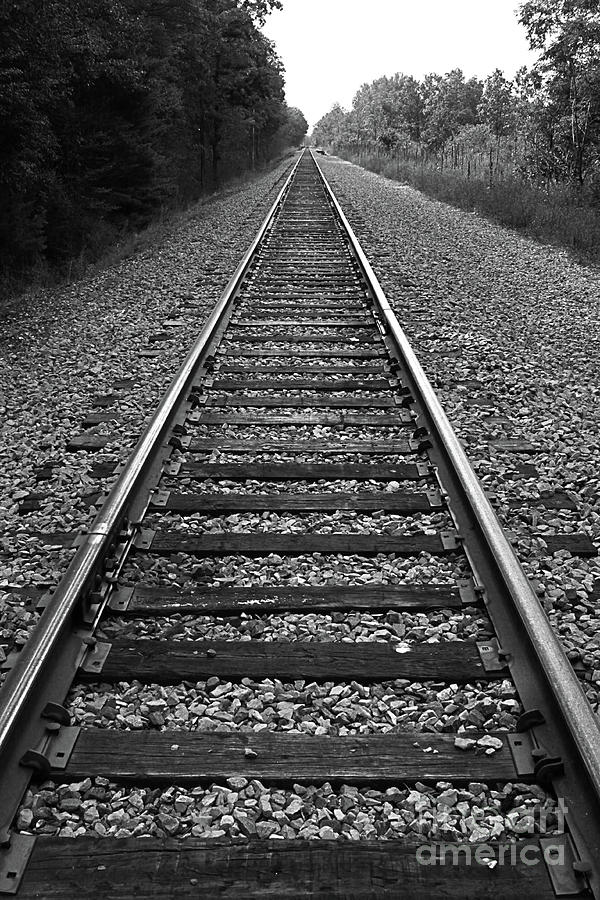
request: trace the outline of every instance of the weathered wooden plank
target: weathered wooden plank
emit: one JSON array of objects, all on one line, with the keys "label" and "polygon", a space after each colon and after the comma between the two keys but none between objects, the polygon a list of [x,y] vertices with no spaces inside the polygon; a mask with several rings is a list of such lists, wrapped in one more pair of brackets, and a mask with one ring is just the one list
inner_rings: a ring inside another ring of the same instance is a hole
[{"label": "weathered wooden plank", "polygon": [[[280,232],[280,221],[266,251],[265,262],[257,267],[258,276],[255,282],[264,281],[263,289],[267,293],[271,293],[271,286],[280,282],[291,282],[291,290],[297,290],[299,284],[309,283],[318,288],[322,276],[332,276],[332,287],[349,284],[359,295],[364,291],[333,228],[333,219],[329,218],[327,222],[328,230],[318,230],[313,213],[311,217],[298,220],[296,230]],[[317,277],[313,276],[313,266],[320,268]],[[310,244],[306,239],[310,231]]]},{"label": "weathered wooden plank", "polygon": [[[294,556],[316,553],[370,556],[381,553],[402,556],[410,556],[425,552],[437,555],[453,551],[445,548],[439,535],[402,535],[304,534],[286,535],[271,533],[246,534],[223,532],[191,536],[183,532],[155,532],[149,552],[184,552],[198,556],[228,555],[263,556],[273,553]],[[598,549],[586,533],[575,533],[563,535],[537,535],[545,541],[549,555],[565,549],[574,556],[589,557],[598,555]],[[80,532],[31,532],[30,537],[49,547],[74,548],[82,537]]]},{"label": "weathered wooden plank", "polygon": [[287,587],[211,588],[179,588],[172,585],[142,585],[135,586],[125,612],[130,615],[149,614],[160,615],[175,612],[202,612],[225,613],[254,612],[261,614],[285,610],[295,611],[360,610],[391,610],[445,608],[462,608],[462,600],[458,587],[451,585],[406,585],[384,586],[374,585],[318,587],[308,586]]},{"label": "weathered wooden plank", "polygon": [[[190,837],[183,840],[147,838],[143,840],[85,837],[73,839],[38,837],[18,895],[20,900],[94,900],[104,897],[113,900],[193,900],[222,897],[228,900],[296,900],[319,897],[325,900],[401,900],[431,900],[432,896],[464,900],[496,900],[517,897],[521,900],[556,900],[537,839],[514,845],[501,844],[471,845],[467,854],[464,844],[394,841],[251,840],[236,843]],[[418,844],[425,844],[425,853],[420,858],[417,853]],[[504,860],[502,864],[491,866],[484,859]]]},{"label": "weathered wooden plank", "polygon": [[115,462],[105,462],[94,464],[89,470],[89,475],[94,478],[98,479],[107,478],[115,475],[115,470],[116,466]]},{"label": "weathered wooden plank", "polygon": [[316,324],[313,319],[307,321],[307,315],[344,323],[339,327],[345,327],[346,323],[353,321],[359,322],[361,327],[373,324],[374,318],[370,307],[360,303],[349,303],[345,300],[323,305],[312,300],[304,303],[284,304],[259,303],[255,301],[246,303],[243,310],[238,308],[239,314],[243,316],[248,328],[259,325],[270,317],[280,316],[278,326],[303,323],[312,325]]},{"label": "weathered wooden plank", "polygon": [[424,343],[446,341],[454,339],[450,334],[441,333],[433,334],[431,329],[440,327],[440,323],[432,322],[427,324],[427,331],[423,332],[423,321],[413,318],[407,319],[401,318],[400,321],[403,329],[413,334],[408,334],[417,355],[427,351],[421,345]]},{"label": "weathered wooden plank", "polygon": [[340,493],[331,491],[322,493],[240,494],[231,493],[223,494],[210,493],[198,494],[169,492],[166,502],[151,503],[151,509],[167,510],[184,514],[199,512],[207,514],[216,514],[239,511],[271,511],[299,513],[345,510],[369,512],[381,510],[398,514],[410,514],[420,512],[432,512],[432,506],[428,495],[424,493],[388,493],[384,492]]},{"label": "weathered wooden plank", "polygon": [[[313,278],[310,269],[306,264],[307,257],[317,261],[322,260],[325,254],[329,255],[335,248],[336,237],[332,235],[322,239],[314,229],[314,220],[307,220],[290,240],[279,243],[280,234],[278,233],[277,253],[269,258],[271,269],[267,277],[255,281],[249,285],[249,291],[255,291],[259,288],[261,293],[266,296],[274,295],[279,292],[291,296],[303,292],[306,285],[322,296],[328,295],[333,296],[339,293],[355,294],[360,297],[366,293],[365,289],[357,280],[355,273],[348,269],[346,258],[345,271],[341,271],[337,263],[329,268],[334,277],[327,279],[327,287],[321,288],[322,278]],[[294,277],[280,278],[279,265],[289,260],[294,268]],[[311,247],[307,247],[301,229],[305,229],[310,226],[314,242]],[[277,284],[284,281],[283,286]],[[276,263],[273,270],[272,262]]]},{"label": "weathered wooden plank", "polygon": [[515,439],[498,438],[491,439],[489,443],[492,448],[502,451],[516,453],[532,454],[541,452],[541,447],[523,439]]},{"label": "weathered wooden plank", "polygon": [[[306,246],[306,230],[314,230],[314,220],[306,218],[300,227],[305,231],[296,231],[289,242],[277,243],[276,253],[257,267],[257,277],[252,286],[253,290],[261,289],[270,295],[275,295],[279,292],[287,293],[291,291],[302,292],[306,290],[313,290],[320,294],[324,288],[331,294],[348,292],[351,296],[361,296],[363,289],[355,273],[348,264],[348,260],[337,256],[335,245],[329,242],[320,242],[311,247]],[[324,258],[334,256],[329,261]]]},{"label": "weathered wooden plank", "polygon": [[[535,465],[529,462],[511,461],[509,464],[510,468],[502,474],[507,478],[516,478],[519,476],[526,478],[537,478],[541,477],[539,470]],[[487,471],[488,463],[484,460],[474,459],[472,461],[476,471],[483,467]]]},{"label": "weathered wooden plank", "polygon": [[149,551],[156,553],[168,553],[182,552],[197,556],[228,555],[264,556],[273,553],[283,555],[295,556],[315,553],[372,556],[380,553],[401,556],[410,556],[422,553],[441,554],[448,553],[439,534],[424,534],[406,535],[337,533],[333,534],[298,534],[221,532],[191,535],[186,532],[156,531]]},{"label": "weathered wooden plank", "polygon": [[[233,454],[244,453],[334,454],[342,453],[347,454],[382,455],[391,456],[412,454],[408,440],[391,439],[390,441],[347,441],[341,440],[334,445],[323,445],[321,441],[293,441],[288,440],[274,441],[244,441],[228,439],[219,436],[212,438],[194,439],[189,448],[190,453],[211,452],[216,449]],[[322,472],[318,477],[323,478],[335,478],[360,477],[359,475],[346,476],[343,472],[348,468],[347,464],[310,464],[274,463],[272,464],[248,464],[248,469],[244,463],[244,470],[253,471],[268,471],[273,473],[273,478],[279,470],[281,478],[307,477],[312,479],[313,473]],[[416,465],[399,464],[397,468],[402,478],[412,478],[417,477]],[[352,466],[352,471],[360,472],[364,466],[365,477],[379,478],[377,474],[369,475],[368,470],[378,470],[382,467],[362,464]],[[209,472],[208,464],[185,463],[184,470],[197,472],[199,464]],[[393,471],[387,464],[381,471],[385,472]],[[285,475],[284,471],[291,471],[291,475]],[[300,472],[309,472],[305,477]],[[393,474],[392,478],[401,477]],[[242,467],[239,471],[242,478]]]},{"label": "weathered wooden plank", "polygon": [[54,495],[45,494],[35,492],[37,493],[31,493],[18,503],[18,515],[25,515],[34,512],[39,511],[44,503]]},{"label": "weathered wooden plank", "polygon": [[[297,281],[318,281],[322,275],[335,275],[335,283],[342,282],[359,285],[356,276],[349,264],[348,257],[343,255],[341,244],[334,245],[335,237],[333,230],[328,231],[326,240],[320,240],[317,245],[307,247],[306,232],[309,228],[314,235],[315,221],[313,217],[304,219],[299,230],[293,233],[290,240],[279,242],[280,236],[279,232],[272,237],[275,243],[269,247],[266,255],[261,260],[257,268],[259,275],[256,281],[260,283],[260,276],[264,277],[267,288],[274,282],[283,280],[290,276]],[[313,278],[316,271],[318,278]]]},{"label": "weathered wooden plank", "polygon": [[145,683],[173,684],[182,681],[196,681],[215,676],[229,680],[275,678],[291,680],[304,679],[311,681],[342,681],[358,679],[365,682],[396,679],[427,680],[462,683],[480,680],[497,680],[504,672],[486,672],[475,642],[460,641],[435,644],[414,644],[405,652],[396,652],[396,644],[385,642],[364,642],[358,643],[330,642],[198,641],[164,641],[142,639],[113,643],[103,666],[96,673],[79,671],[80,681],[127,681],[137,679]]},{"label": "weathered wooden plank", "polygon": [[[328,220],[329,231],[320,233],[315,230],[315,219],[313,214],[299,222],[297,230],[289,233],[289,237],[284,237],[289,232],[283,232],[283,240],[279,228],[273,236],[273,242],[269,247],[265,256],[259,263],[257,270],[261,274],[266,270],[268,274],[265,279],[267,288],[275,281],[282,280],[282,275],[289,273],[296,280],[313,280],[313,265],[306,266],[306,258],[313,259],[320,272],[331,273],[342,281],[357,283],[356,275],[350,266],[348,258],[341,252],[342,248],[340,243],[335,243],[336,239],[332,219]],[[306,233],[310,229],[312,237],[318,238],[314,246],[307,246]]]},{"label": "weathered wooden plank", "polygon": [[[351,291],[345,293],[341,296],[325,290],[310,297],[310,311],[316,314],[323,315],[350,316],[369,311],[372,307],[365,295],[357,294]],[[237,309],[240,314],[257,314],[264,310],[271,315],[285,314],[289,311],[297,310],[305,313],[307,308],[307,301],[300,296],[288,292],[289,299],[281,299],[281,295],[270,297],[267,291],[254,291],[250,293],[245,292]]]},{"label": "weathered wooden plank", "polygon": [[[312,268],[306,265],[306,258],[313,258],[323,271],[330,272],[334,277],[334,284],[345,283],[357,284],[356,276],[347,258],[340,253],[341,245],[333,227],[333,219],[327,219],[327,230],[316,228],[316,217],[312,214],[302,220],[295,220],[296,228],[288,231],[285,222],[278,222],[278,228],[264,258],[256,269],[261,274],[265,268],[269,271],[265,281],[265,289],[270,291],[270,286],[278,281],[288,281],[282,277],[282,272],[287,268],[296,284],[302,281],[316,281],[312,277]],[[306,232],[309,228],[311,233],[311,246],[307,246]],[[286,230],[280,232],[280,226]]]},{"label": "weathered wooden plank", "polygon": [[[493,755],[477,754],[455,748],[455,734],[436,734],[407,731],[397,733],[347,736],[291,734],[264,731],[244,733],[234,732],[206,733],[179,731],[120,731],[97,728],[84,728],[78,738],[65,770],[61,770],[61,781],[74,781],[99,774],[119,783],[196,785],[204,782],[225,779],[233,773],[249,779],[293,783],[320,783],[327,781],[365,784],[386,782],[447,781],[462,783],[476,780],[498,782],[521,780],[515,766],[506,733],[493,734],[504,743]],[[254,756],[245,756],[246,749],[254,751]],[[477,740],[483,734],[468,734]]]},{"label": "weathered wooden plank", "polygon": [[[362,289],[354,271],[349,264],[348,258],[339,255],[340,243],[335,244],[336,237],[331,229],[321,236],[315,228],[315,218],[311,217],[303,220],[287,239],[278,232],[274,237],[278,245],[269,247],[269,254],[260,264],[257,270],[259,274],[252,286],[256,290],[264,280],[263,289],[271,295],[276,285],[281,285],[283,290],[303,290],[306,284],[317,289],[324,279],[331,284],[330,291],[338,291],[341,285],[346,285],[360,294]],[[316,242],[309,248],[306,243],[306,232],[308,228],[311,232],[311,236]],[[313,275],[312,265],[307,265],[307,258],[314,260],[314,265],[320,268],[317,277]],[[333,224],[331,219],[328,224]]]},{"label": "weathered wooden plank", "polygon": [[439,349],[419,350],[418,355],[436,358],[457,358],[462,356],[463,352],[462,348],[447,348],[445,349]]},{"label": "weathered wooden plank", "polygon": [[263,394],[251,397],[241,396],[221,395],[213,396],[209,393],[204,407],[251,408],[319,408],[323,407],[347,409],[360,408],[395,408],[397,405],[393,397],[378,398],[366,397],[339,397],[327,394],[317,393],[311,396],[293,396],[285,394]]},{"label": "weathered wooden plank", "polygon": [[[293,379],[275,378],[271,380],[246,378],[237,379],[231,378],[215,378],[211,389],[215,391],[257,390],[262,391],[305,390],[326,392],[331,391],[389,391],[391,387],[389,381],[385,379],[362,380],[356,379],[331,379],[327,380]],[[243,374],[248,374],[246,369]],[[203,386],[199,384],[198,389]]]},{"label": "weathered wooden plank", "polygon": [[549,535],[541,533],[540,536],[546,542],[549,553],[553,553],[563,550],[568,550],[572,555],[586,557],[596,556],[598,552],[595,545],[587,534],[583,533]]},{"label": "weathered wooden plank", "polygon": [[236,312],[245,317],[245,322],[254,323],[277,315],[287,317],[279,320],[278,324],[288,323],[290,317],[305,317],[308,310],[313,315],[323,317],[330,316],[338,321],[342,320],[345,322],[352,319],[371,322],[373,321],[371,310],[365,303],[356,302],[352,303],[346,302],[342,306],[338,300],[330,303],[318,302],[311,302],[307,311],[307,304],[278,302],[271,303],[265,302],[260,303],[254,302],[244,304],[244,308],[238,307]]},{"label": "weathered wooden plank", "polygon": [[220,351],[222,356],[232,355],[236,357],[266,358],[271,357],[289,360],[290,357],[299,358],[331,358],[340,359],[345,358],[368,359],[387,357],[387,352],[384,348],[378,349],[375,345],[370,349],[332,349],[326,350],[304,349],[292,349],[288,347],[282,347],[281,349],[263,348],[252,350],[236,347],[221,346]]},{"label": "weathered wooden plank", "polygon": [[[327,289],[320,292],[317,297],[312,299],[310,307],[312,311],[324,309],[327,315],[332,308],[337,309],[344,314],[354,310],[365,310],[372,307],[363,290],[352,297],[352,291],[347,291],[341,299],[338,294],[332,293]],[[246,306],[249,313],[260,307],[272,310],[287,309],[291,307],[306,311],[306,304],[292,291],[286,292],[290,299],[271,298],[269,290],[253,291],[244,290],[237,310],[241,311],[242,305]],[[251,295],[251,300],[245,302],[244,298]]]},{"label": "weathered wooden plank", "polygon": [[336,374],[347,374],[359,377],[366,374],[383,374],[383,366],[358,364],[354,365],[300,364],[295,366],[287,364],[274,364],[266,365],[250,364],[244,365],[219,365],[218,375],[229,374],[242,374],[246,375],[261,374],[288,374],[293,375],[314,373],[324,376]]},{"label": "weathered wooden plank", "polygon": [[491,415],[484,415],[481,420],[482,424],[486,427],[489,425],[510,425],[511,423],[509,419],[505,416]]},{"label": "weathered wooden plank", "polygon": [[239,328],[259,327],[284,328],[296,325],[312,328],[364,328],[368,326],[374,327],[374,321],[372,316],[366,316],[350,318],[343,318],[317,319],[307,318],[307,312],[314,313],[312,309],[303,309],[302,318],[296,322],[289,319],[271,319],[267,318],[255,319],[242,319],[232,322],[230,327],[234,329]]},{"label": "weathered wooden plank", "polygon": [[[192,476],[196,479],[212,478],[216,480],[255,480],[272,481],[289,480],[293,481],[346,480],[364,481],[375,480],[379,481],[392,480],[413,480],[420,476],[417,467],[413,463],[393,465],[343,464],[262,463],[230,464],[188,462],[183,465],[180,474],[187,477]],[[246,452],[239,444],[235,446],[238,452]]]},{"label": "weathered wooden plank", "polygon": [[64,460],[61,458],[55,458],[41,465],[33,466],[33,472],[36,482],[51,480],[54,476],[56,469],[64,464]]},{"label": "weathered wooden plank", "polygon": [[355,331],[351,337],[345,334],[325,334],[321,332],[297,331],[286,331],[270,330],[263,335],[250,335],[244,332],[239,335],[230,330],[226,334],[227,344],[236,344],[263,343],[268,342],[289,344],[314,343],[320,343],[345,344],[349,341],[358,340],[361,344],[370,343],[381,343],[381,337],[373,325],[372,331]]},{"label": "weathered wooden plank", "polygon": [[[540,476],[540,472],[534,464],[518,462],[517,463],[511,464],[514,470],[514,474],[521,475],[527,478],[536,478]],[[512,473],[509,473],[510,476]]]},{"label": "weathered wooden plank", "polygon": [[70,549],[75,547],[82,535],[78,532],[33,532],[30,537],[37,539],[43,546],[50,548],[63,548]]},{"label": "weathered wooden plank", "polygon": [[112,393],[110,394],[97,395],[93,398],[92,405],[95,407],[104,408],[112,406],[117,402],[122,399],[123,395],[120,393]]},{"label": "weathered wooden plank", "polygon": [[4,585],[0,588],[0,592],[4,592],[14,596],[22,597],[26,601],[37,601],[55,586],[52,584],[47,584],[43,586],[19,585]]},{"label": "weathered wooden plank", "polygon": [[495,408],[496,402],[494,399],[485,397],[465,397],[460,400],[467,406],[483,409]]},{"label": "weathered wooden plank", "polygon": [[109,443],[118,437],[113,434],[91,434],[86,433],[70,438],[67,444],[66,449],[71,452],[80,451],[88,451],[92,452],[105,448]]},{"label": "weathered wooden plank", "polygon": [[577,510],[577,505],[564,491],[558,491],[550,496],[544,496],[537,498],[519,498],[509,501],[507,505],[512,508],[527,506],[541,506],[550,509],[562,509]]},{"label": "weathered wooden plank", "polygon": [[270,285],[267,289],[257,284],[243,292],[242,299],[248,302],[262,302],[266,300],[283,300],[287,298],[312,304],[314,300],[322,302],[325,297],[333,302],[337,302],[349,300],[353,302],[366,298],[366,293],[356,289],[355,285],[347,282],[338,286],[335,278],[327,278],[322,276],[317,280],[307,281],[294,285],[291,278],[276,288]]},{"label": "weathered wooden plank", "polygon": [[88,428],[107,423],[109,422],[118,423],[122,415],[122,414],[117,411],[108,411],[110,412],[88,413],[82,423],[82,427]]},{"label": "weathered wooden plank", "polygon": [[318,412],[312,413],[291,413],[282,415],[266,412],[237,412],[234,407],[226,412],[203,411],[197,420],[198,424],[207,425],[213,425],[222,424],[295,426],[299,425],[348,426],[358,426],[397,427],[403,425],[412,426],[413,421],[403,417],[399,406],[398,412],[393,414],[345,413],[347,412],[331,413]]},{"label": "weathered wooden plank", "polygon": [[279,232],[274,238],[277,242],[277,247],[269,246],[268,255],[263,258],[257,267],[257,277],[252,286],[256,288],[264,281],[264,289],[270,293],[272,285],[291,280],[293,288],[303,283],[318,287],[323,278],[331,280],[333,286],[348,285],[354,288],[360,295],[361,287],[355,273],[349,264],[349,260],[340,251],[342,246],[334,244],[335,238],[331,231],[327,237],[333,240],[320,241],[313,246],[306,246],[306,230],[314,231],[315,219],[306,219],[301,226],[304,230],[304,235],[300,229],[289,241],[279,242]]},{"label": "weathered wooden plank", "polygon": [[[24,500],[19,503],[18,511],[20,516],[26,514],[40,510],[44,504],[55,500],[55,494],[43,493],[31,493]],[[98,492],[82,494],[78,502],[87,507],[95,506],[99,502],[103,495]]]}]

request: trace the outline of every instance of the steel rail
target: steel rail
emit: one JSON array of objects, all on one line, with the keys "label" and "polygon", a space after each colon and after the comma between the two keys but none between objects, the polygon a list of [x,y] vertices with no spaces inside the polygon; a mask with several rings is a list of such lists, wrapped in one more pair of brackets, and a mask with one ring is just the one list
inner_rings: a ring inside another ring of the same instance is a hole
[{"label": "steel rail", "polygon": [[600,808],[600,720],[594,713],[576,674],[531,585],[468,458],[382,288],[380,283],[317,160],[310,151],[330,201],[349,241],[352,252],[375,299],[422,405],[461,486],[464,497],[501,575],[503,584],[526,631],[532,648],[575,745]]},{"label": "steel rail", "polygon": [[261,243],[272,223],[287,193],[303,155],[301,153],[262,223],[254,239],[238,265],[202,330],[167,390],[149,423],[83,540],[24,648],[20,653],[0,692],[0,770],[7,772],[5,760],[27,709],[27,704],[51,666],[60,643],[86,594],[93,586],[99,563],[110,551],[112,543],[126,520],[130,500],[140,485],[194,377],[201,359],[233,301]]}]

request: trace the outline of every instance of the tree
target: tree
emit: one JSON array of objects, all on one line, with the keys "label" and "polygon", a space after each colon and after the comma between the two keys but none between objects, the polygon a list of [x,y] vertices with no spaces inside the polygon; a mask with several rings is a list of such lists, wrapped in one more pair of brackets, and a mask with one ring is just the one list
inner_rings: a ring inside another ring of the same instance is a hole
[{"label": "tree", "polygon": [[291,147],[300,145],[306,136],[308,129],[308,124],[304,115],[300,109],[293,107],[286,107],[285,114],[285,119],[280,127],[278,135],[278,140],[281,147]]},{"label": "tree", "polygon": [[554,140],[559,149],[556,158],[563,161],[564,175],[582,186],[591,161],[595,159],[600,138],[600,9],[596,0],[527,0],[520,8],[520,21],[526,28],[530,46],[542,52],[537,68],[541,76],[546,108],[557,124]]},{"label": "tree", "polygon": [[443,76],[435,75],[426,76],[423,87],[425,128],[423,136],[426,144],[432,149],[442,149],[448,141],[452,141],[458,132],[463,126],[476,124],[478,120],[478,106],[481,100],[482,84],[475,77],[465,81],[462,70],[456,69]]},{"label": "tree", "polygon": [[413,78],[397,73],[393,76],[380,78],[370,84],[364,84],[355,96],[353,103],[353,122],[358,132],[366,136],[366,142],[371,141],[386,149],[392,149],[406,140],[419,140],[421,131],[423,116],[423,103],[418,82]]},{"label": "tree", "polygon": [[343,142],[346,135],[346,126],[348,114],[337,102],[333,107],[330,112],[326,114],[318,121],[313,130],[312,139],[312,143],[317,146],[326,146],[330,147]]},{"label": "tree", "polygon": [[295,141],[302,130],[299,113],[291,118],[285,103],[282,65],[273,47],[257,27],[272,9],[280,8],[280,0],[107,0],[100,4],[93,0],[23,0],[0,6],[0,253],[6,268],[17,272],[43,260],[57,265],[82,252],[98,251],[127,228],[144,226],[161,205],[190,201],[225,177],[266,159],[280,147],[278,131],[287,121]]},{"label": "tree", "polygon": [[259,25],[264,25],[267,17],[274,9],[280,10],[283,8],[281,0],[240,0],[240,8],[248,12]]},{"label": "tree", "polygon": [[498,141],[513,129],[515,122],[515,102],[513,96],[513,83],[505,78],[501,70],[497,69],[484,81],[482,94],[478,109],[479,118],[481,122],[487,124]]}]

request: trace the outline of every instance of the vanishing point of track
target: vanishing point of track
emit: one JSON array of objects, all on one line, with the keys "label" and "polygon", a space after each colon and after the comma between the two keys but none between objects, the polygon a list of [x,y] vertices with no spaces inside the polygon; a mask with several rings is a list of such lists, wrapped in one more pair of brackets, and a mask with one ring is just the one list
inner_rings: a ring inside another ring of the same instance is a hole
[{"label": "vanishing point of track", "polygon": [[[600,896],[600,729],[573,671],[460,445],[332,191],[311,154],[304,152],[86,535],[46,534],[46,544],[76,547],[70,567],[56,590],[43,600],[44,611],[28,645],[13,659],[0,698],[0,893],[26,898],[235,897],[509,897]],[[99,776],[121,784],[197,786],[237,776],[279,786],[333,784],[376,788],[436,782],[538,783],[564,807],[564,833],[531,835],[505,865],[492,844],[471,847],[471,864],[450,843],[433,846],[436,865],[420,863],[411,842],[396,840],[229,840],[81,837],[72,840],[17,832],[13,822],[24,792],[32,781],[74,782]],[[524,711],[515,730],[488,734],[465,732],[469,748],[459,746],[455,734],[396,730],[385,734],[332,735],[259,731],[120,730],[73,726],[65,702],[72,684],[138,682],[165,685],[216,678],[234,683],[246,678],[309,682],[397,683],[431,680],[446,684],[512,679]],[[147,619],[183,613],[236,618],[242,614],[428,612],[477,605],[491,620],[495,638],[434,643],[172,640],[151,638],[103,641],[94,635],[113,616]],[[239,586],[204,586],[190,575],[189,560],[246,560],[308,556],[322,571],[340,556],[385,562],[423,554],[464,561],[465,577],[444,583],[304,583]],[[373,519],[361,532],[323,530],[195,529],[194,518],[273,513],[301,518],[348,510]],[[156,557],[182,560],[179,576],[166,583],[128,577],[130,561]],[[595,552],[585,535],[545,536],[550,548],[584,555]],[[404,519],[406,528],[377,528],[380,514]],[[272,491],[287,482],[313,485],[306,491]],[[335,483],[359,483],[359,490],[336,489]],[[93,449],[84,436],[72,448]],[[410,526],[424,516],[430,527]],[[228,491],[207,489],[227,481]],[[249,481],[255,490],[235,490]]]}]

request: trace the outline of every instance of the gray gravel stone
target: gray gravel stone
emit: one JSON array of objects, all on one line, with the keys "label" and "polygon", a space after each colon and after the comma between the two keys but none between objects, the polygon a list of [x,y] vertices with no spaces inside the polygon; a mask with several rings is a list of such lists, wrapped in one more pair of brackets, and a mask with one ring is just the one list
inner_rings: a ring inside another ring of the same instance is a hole
[{"label": "gray gravel stone", "polygon": [[[540,598],[572,659],[581,664],[591,701],[597,706],[600,669],[600,649],[590,645],[589,623],[598,630],[597,589],[600,585],[600,561],[547,553],[544,543],[532,541],[533,534],[585,531],[600,547],[600,411],[599,396],[600,272],[571,260],[566,251],[542,245],[471,214],[431,200],[416,191],[333,158],[323,158],[322,165],[401,322],[487,489],[496,493],[500,520],[516,533],[516,547],[527,574],[538,582]],[[554,490],[565,490],[577,503],[577,512],[548,511],[530,505],[516,512],[509,501]],[[530,457],[493,449],[488,441],[495,436],[530,440],[539,450]],[[541,475],[526,480],[515,474],[515,462],[532,461]],[[565,614],[574,613],[576,620],[561,628]],[[489,404],[486,409],[471,405],[476,398]],[[459,351],[453,358],[438,354],[450,349]],[[488,423],[490,414],[504,421]]]},{"label": "gray gravel stone", "polygon": [[[224,287],[280,187],[290,159],[245,186],[229,190],[188,210],[152,245],[105,269],[65,288],[33,292],[4,305],[0,346],[0,494],[0,529],[3,533],[0,557],[0,587],[55,584],[71,559],[72,550],[49,551],[30,535],[37,531],[78,530],[89,522],[94,510],[82,502],[81,495],[109,487],[111,478],[99,482],[89,476],[90,463],[108,461],[115,465],[124,461],[210,309]],[[69,439],[81,431],[81,420],[92,410],[95,395],[115,393],[115,422],[94,431],[115,433],[115,438],[101,454],[68,453],[64,450]],[[158,358],[141,358],[138,353],[174,314],[184,324],[169,329]],[[47,492],[48,498],[39,511],[20,518],[19,502],[31,492]],[[0,607],[3,628],[11,635],[22,628],[22,618]],[[50,480],[37,482],[35,467],[46,464],[53,470]],[[134,380],[133,388],[114,392],[114,381],[125,378]],[[33,625],[33,620],[25,622],[25,632]]]},{"label": "gray gravel stone", "polygon": [[469,639],[484,640],[493,635],[491,624],[486,616],[476,607],[463,607],[460,611],[439,609],[428,613],[392,612],[385,614],[371,614],[361,611],[347,613],[321,614],[316,613],[254,616],[244,613],[234,618],[180,615],[142,619],[113,618],[103,626],[98,636],[109,641],[137,637],[167,638],[171,640],[239,640],[328,642],[333,641],[382,641],[407,644],[427,642],[434,643]]},{"label": "gray gravel stone", "polygon": [[[459,788],[446,781],[430,786],[417,782],[413,788],[393,786],[383,791],[343,785],[335,791],[330,784],[294,786],[293,790],[268,788],[256,779],[234,790],[218,784],[190,789],[174,786],[167,789],[123,788],[96,778],[94,786],[61,785],[48,781],[27,793],[17,819],[21,831],[70,837],[86,834],[127,838],[133,836],[227,838],[354,840],[383,839],[482,841],[493,840],[514,841],[528,834],[555,834],[559,821],[555,800],[536,789],[535,793],[525,784],[508,784],[498,788],[478,783]],[[79,808],[61,813],[58,808],[65,795],[78,800]]]},{"label": "gray gravel stone", "polygon": [[[413,683],[403,680],[373,684],[327,682],[322,684],[301,680],[286,684],[277,679],[253,680],[246,678],[239,683],[225,682],[214,676],[205,682],[167,686],[134,682],[111,686],[109,695],[106,685],[77,685],[69,695],[69,710],[76,724],[131,731],[137,727],[197,731],[282,731],[309,734],[360,734],[394,732],[406,729],[432,733],[454,733],[467,740],[470,732],[514,730],[521,708],[510,681],[459,685],[433,682]],[[492,738],[484,747],[493,750],[497,743]]]}]

